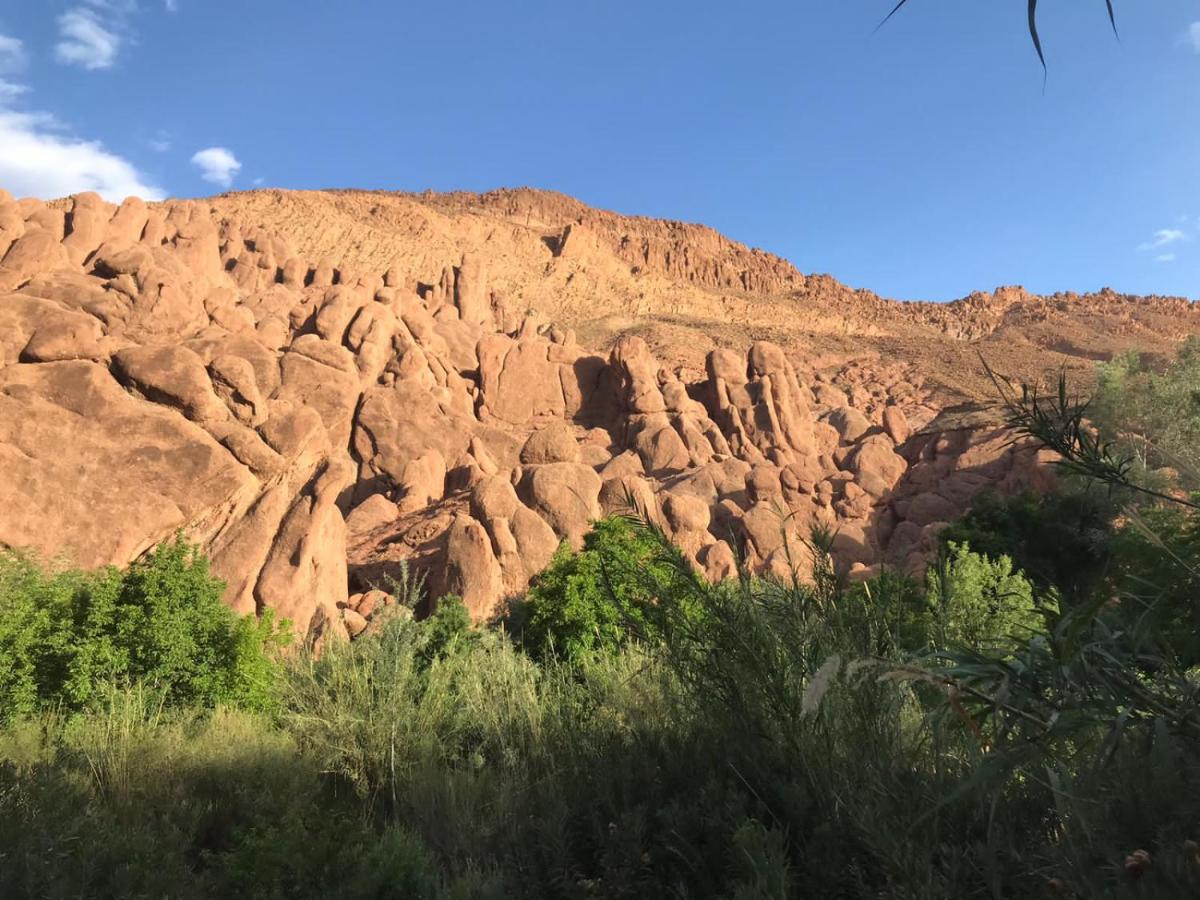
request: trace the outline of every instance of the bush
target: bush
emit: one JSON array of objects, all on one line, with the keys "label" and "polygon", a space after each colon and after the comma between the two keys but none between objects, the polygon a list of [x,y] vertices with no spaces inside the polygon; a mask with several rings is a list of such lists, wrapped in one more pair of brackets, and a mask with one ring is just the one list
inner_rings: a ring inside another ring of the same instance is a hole
[{"label": "bush", "polygon": [[[165,708],[154,690],[105,691],[87,712],[67,718],[49,714],[0,726],[0,894],[7,896],[408,896],[535,897],[720,896],[950,897],[1041,896],[1052,877],[1078,896],[1190,896],[1200,885],[1192,831],[1200,807],[1200,754],[1195,754],[1196,681],[1129,663],[1131,638],[1100,619],[1080,627],[1065,614],[1051,633],[1020,643],[1034,589],[1008,564],[957,547],[938,593],[962,634],[999,633],[1008,646],[913,658],[905,649],[940,639],[942,620],[911,582],[889,575],[852,588],[745,577],[710,586],[656,530],[627,524],[651,555],[617,579],[603,572],[602,589],[621,582],[634,597],[647,597],[656,639],[567,660],[551,654],[538,662],[514,648],[504,631],[468,629],[459,603],[445,597],[427,621],[391,614],[359,640],[285,658],[281,711],[270,717],[230,709]],[[1142,848],[1154,863],[1136,879],[1123,870],[1125,856]]]},{"label": "bush", "polygon": [[1183,344],[1176,356],[1162,372],[1157,372],[1136,352],[1126,353],[1098,367],[1096,391],[1089,408],[1092,420],[1106,440],[1114,441],[1116,449],[1132,458],[1143,478],[1151,477],[1156,469],[1167,467],[1189,489],[1200,490],[1200,337],[1192,335]]},{"label": "bush", "polygon": [[655,641],[659,635],[655,605],[659,602],[662,587],[669,583],[675,572],[659,559],[659,546],[654,536],[625,517],[610,517],[595,523],[579,553],[574,553],[565,542],[529,590],[521,615],[520,643],[534,658],[545,659],[556,655],[567,660],[578,660],[592,653],[612,653],[632,640]]},{"label": "bush", "polygon": [[969,545],[951,543],[938,561],[929,570],[927,576],[927,599],[935,622],[935,642],[938,647],[965,646],[974,650],[1001,650],[1022,645],[1046,629],[1045,613],[1057,610],[1042,608],[1035,600],[1033,586],[1014,566],[1011,557],[1003,556],[993,559],[972,551]]},{"label": "bush", "polygon": [[473,629],[470,614],[461,597],[454,595],[445,595],[436,601],[433,612],[422,624],[425,633],[424,657],[429,660],[469,651],[479,639],[479,633]]},{"label": "bush", "polygon": [[211,576],[206,559],[179,537],[123,571],[110,567],[90,574],[71,569],[47,570],[30,557],[12,552],[0,553],[0,718],[52,707],[78,711],[94,699],[98,686],[108,683],[153,685],[162,691],[166,703],[212,707],[221,702],[262,709],[271,703],[274,678],[273,651],[286,641],[286,627],[277,630],[269,612],[260,620],[238,617],[222,603],[223,583]]},{"label": "bush", "polygon": [[430,898],[442,896],[426,849],[409,828],[373,824],[354,801],[322,792],[322,775],[314,761],[299,754],[296,741],[263,716],[240,711],[163,711],[148,691],[110,691],[105,704],[65,722],[51,715],[11,725],[0,737],[0,895],[7,897],[325,897]]},{"label": "bush", "polygon": [[973,498],[971,511],[939,533],[939,547],[944,555],[951,544],[967,544],[976,552],[992,558],[1010,557],[1015,568],[1024,573],[1040,591],[1056,590],[1068,603],[1084,602],[1103,584],[1109,573],[1112,551],[1113,520],[1120,508],[1112,498],[1098,490],[1071,485],[1059,493],[1040,495],[1027,491],[1012,497],[986,491]]}]

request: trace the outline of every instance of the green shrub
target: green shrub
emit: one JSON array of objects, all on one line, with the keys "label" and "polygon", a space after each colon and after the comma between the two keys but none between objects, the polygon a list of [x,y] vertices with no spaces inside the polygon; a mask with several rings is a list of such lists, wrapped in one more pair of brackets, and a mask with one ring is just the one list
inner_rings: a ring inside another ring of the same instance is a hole
[{"label": "green shrub", "polygon": [[[759,577],[709,585],[650,527],[635,536],[658,547],[624,578],[633,596],[648,596],[657,638],[567,660],[550,655],[539,662],[514,648],[504,631],[471,629],[453,597],[427,620],[387,616],[363,638],[284,659],[283,709],[276,716],[163,706],[161,690],[106,691],[80,716],[41,716],[0,726],[0,896],[72,896],[869,897],[1039,897],[1053,876],[1078,896],[1190,896],[1200,885],[1193,830],[1200,808],[1200,755],[1193,751],[1194,685],[1122,663],[1130,642],[1102,621],[1083,633],[1066,621],[1020,646],[1025,623],[1008,608],[1011,596],[1034,596],[1013,568],[957,547],[946,572],[946,609],[1003,636],[957,658],[938,647],[936,667],[904,652],[940,636],[943,621],[911,582],[889,575],[841,592]],[[1123,873],[1124,855],[1145,848],[1154,865],[1136,881]]]},{"label": "green shrub", "polygon": [[471,617],[461,597],[454,595],[445,595],[436,601],[432,614],[421,623],[426,633],[423,653],[428,660],[470,650],[479,637],[479,633],[473,629]]},{"label": "green shrub", "polygon": [[277,629],[269,612],[260,619],[238,617],[222,603],[223,584],[211,575],[206,558],[178,537],[122,572],[111,567],[90,574],[74,570],[46,570],[33,559],[13,552],[0,553],[0,718],[29,713],[45,707],[79,710],[94,699],[98,686],[106,684],[150,684],[161,690],[167,703],[210,706],[225,702],[259,709],[271,704],[274,679],[273,651],[286,640],[286,629]]},{"label": "green shrub", "polygon": [[0,738],[0,897],[263,897],[430,898],[441,896],[429,854],[412,831],[399,825],[375,825],[352,798],[322,792],[322,776],[314,759],[300,755],[295,739],[262,715],[227,709],[213,711],[163,710],[146,690],[110,691],[104,703],[65,722],[50,715],[9,725]]},{"label": "green shrub", "polygon": [[1192,335],[1183,344],[1175,357],[1161,372],[1157,371],[1137,352],[1128,352],[1098,367],[1096,391],[1089,406],[1090,418],[1099,429],[1103,438],[1114,442],[1116,451],[1130,456],[1142,478],[1153,478],[1155,469],[1170,468],[1185,488],[1200,490],[1200,337]]},{"label": "green shrub", "polygon": [[597,521],[584,540],[584,548],[575,554],[565,542],[528,592],[522,612],[521,644],[534,658],[545,659],[555,655],[570,661],[598,652],[610,653],[632,640],[656,640],[660,632],[655,609],[662,586],[669,583],[674,574],[670,566],[659,559],[659,544],[652,534],[623,517],[612,517]]},{"label": "green shrub", "polygon": [[1014,566],[1011,558],[1004,556],[993,559],[972,551],[969,545],[951,543],[938,562],[931,566],[927,575],[927,599],[936,621],[938,646],[961,645],[977,650],[998,649],[1024,644],[1033,636],[1046,631],[1045,611],[1035,600],[1033,586]]},{"label": "green shrub", "polygon": [[869,580],[847,586],[838,597],[830,614],[838,619],[838,626],[859,648],[858,652],[891,658],[898,658],[927,648],[933,640],[935,622],[927,601],[923,583],[894,570],[886,569]]},{"label": "green shrub", "polygon": [[1043,496],[1027,493],[1011,497],[985,493],[976,498],[970,511],[938,535],[943,555],[949,555],[951,545],[965,545],[992,559],[1008,555],[1039,594],[1061,597],[1064,609],[1084,608],[1118,599],[1112,618],[1143,631],[1151,621],[1158,638],[1170,646],[1187,668],[1200,662],[1200,607],[1193,601],[1200,589],[1200,526],[1195,512],[1179,506],[1146,502],[1121,508],[1112,495],[1070,484],[1061,492]]},{"label": "green shrub", "polygon": [[994,559],[1005,556],[1042,592],[1054,590],[1070,604],[1084,602],[1103,586],[1110,573],[1112,558],[1113,520],[1120,508],[1109,495],[1095,489],[1087,490],[1072,485],[1060,492],[1042,495],[1027,491],[1012,497],[986,491],[976,496],[969,511],[939,534],[939,545],[943,554],[948,553],[950,544],[968,545],[976,552]]},{"label": "green shrub", "polygon": [[1149,634],[1184,670],[1200,666],[1200,568],[1200,514],[1180,507],[1159,506],[1129,511],[1113,537],[1113,578],[1115,603],[1110,605],[1110,615],[1129,630]]}]

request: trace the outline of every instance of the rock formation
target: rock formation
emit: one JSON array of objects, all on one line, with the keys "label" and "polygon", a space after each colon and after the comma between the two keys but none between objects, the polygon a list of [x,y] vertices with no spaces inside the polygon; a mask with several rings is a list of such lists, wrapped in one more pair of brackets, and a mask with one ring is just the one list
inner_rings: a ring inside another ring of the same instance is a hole
[{"label": "rock formation", "polygon": [[[738,557],[764,572],[803,571],[808,538],[817,525],[832,532],[837,562],[858,578],[887,565],[916,570],[929,558],[937,531],[967,508],[978,490],[1047,486],[1046,459],[993,422],[955,424],[942,409],[960,397],[922,375],[923,356],[885,356],[881,344],[846,353],[834,343],[749,340],[705,349],[648,340],[633,330],[587,349],[578,338],[643,287],[652,310],[629,324],[661,322],[662,305],[694,299],[694,310],[725,308],[720,291],[777,305],[824,283],[697,226],[624,219],[533,192],[425,198],[426,215],[458,224],[438,231],[384,232],[395,198],[379,197],[352,252],[340,236],[319,247],[310,222],[258,224],[262,203],[311,204],[313,196],[272,193],[207,201],[109,204],[89,194],[47,204],[0,194],[0,543],[88,565],[127,563],[180,529],[204,547],[227,586],[226,601],[243,614],[271,607],[312,640],[362,632],[391,598],[378,589],[402,561],[427,573],[431,594],[458,593],[479,620],[525,589],[563,541],[577,547],[594,519],[632,506],[661,523],[698,569],[715,579],[729,576]],[[1003,327],[994,307],[1029,309],[1048,300],[1008,294],[909,314],[872,300],[827,310],[882,340],[923,331],[930,341],[960,342]],[[1153,333],[1161,343],[1200,328],[1193,306],[1147,300],[1151,310]],[[566,299],[539,312],[528,300],[556,290]],[[591,316],[574,299],[581,289],[597,292]],[[907,333],[882,328],[908,315]]]}]

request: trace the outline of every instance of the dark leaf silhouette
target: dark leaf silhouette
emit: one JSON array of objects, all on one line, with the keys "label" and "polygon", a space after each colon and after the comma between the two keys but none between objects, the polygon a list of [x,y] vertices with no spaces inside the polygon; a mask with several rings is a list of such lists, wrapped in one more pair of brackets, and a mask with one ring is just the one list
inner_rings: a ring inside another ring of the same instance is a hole
[{"label": "dark leaf silhouette", "polygon": [[1029,0],[1028,11],[1028,19],[1030,34],[1035,48],[1043,68],[1047,67],[1037,27],[1036,18],[1037,0]]},{"label": "dark leaf silhouette", "polygon": [[[1033,44],[1043,68],[1047,66],[1037,25],[1037,12],[1038,0],[1028,0],[1028,27]],[[1105,0],[1108,16],[1115,35],[1119,36],[1116,24],[1114,6],[1112,0]],[[899,0],[884,19],[880,23],[876,30],[884,26],[909,0]]]}]

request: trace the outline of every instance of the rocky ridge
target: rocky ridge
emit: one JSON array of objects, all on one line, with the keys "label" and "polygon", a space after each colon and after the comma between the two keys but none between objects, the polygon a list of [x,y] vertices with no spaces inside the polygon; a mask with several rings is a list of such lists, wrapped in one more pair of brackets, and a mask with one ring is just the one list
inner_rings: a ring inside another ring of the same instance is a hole
[{"label": "rocky ridge", "polygon": [[915,569],[925,563],[938,530],[984,489],[1047,485],[1046,459],[986,418],[969,427],[949,422],[943,411],[971,392],[947,386],[930,357],[942,346],[962,354],[1020,325],[1030,349],[1044,351],[1038,331],[1086,337],[1087,329],[1122,322],[1129,339],[1164,347],[1200,326],[1193,304],[1167,299],[1036,297],[1012,289],[948,304],[899,304],[798,272],[782,259],[742,247],[703,227],[615,216],[552,194],[524,191],[426,196],[266,191],[200,201],[108,204],[89,194],[47,204],[0,195],[0,461],[0,544],[66,555],[82,566],[127,562],[181,528],[206,549],[240,613],[272,608],[310,636],[360,632],[390,599],[376,588],[404,561],[429,573],[431,593],[457,592],[480,620],[525,588],[563,540],[578,545],[593,518],[634,506],[663,525],[697,568],[714,578],[727,576],[740,555],[760,571],[804,571],[805,540],[815,524],[831,530],[837,562],[859,578],[886,564]]}]

